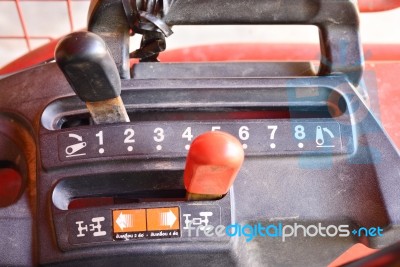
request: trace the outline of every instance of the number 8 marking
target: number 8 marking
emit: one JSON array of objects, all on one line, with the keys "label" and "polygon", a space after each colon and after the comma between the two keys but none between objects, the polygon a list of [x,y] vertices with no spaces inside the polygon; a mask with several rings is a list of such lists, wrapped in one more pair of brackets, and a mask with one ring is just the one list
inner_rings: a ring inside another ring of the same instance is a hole
[{"label": "number 8 marking", "polygon": [[297,125],[295,128],[295,137],[297,140],[301,140],[305,138],[306,134],[305,135],[305,130],[304,126],[300,125]]}]

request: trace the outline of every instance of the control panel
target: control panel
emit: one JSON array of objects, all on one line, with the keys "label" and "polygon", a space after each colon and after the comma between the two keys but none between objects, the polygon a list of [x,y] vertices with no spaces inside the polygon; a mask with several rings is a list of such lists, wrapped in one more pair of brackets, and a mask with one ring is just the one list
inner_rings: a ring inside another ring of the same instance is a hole
[{"label": "control panel", "polygon": [[[0,174],[17,178],[15,194],[10,197],[10,201],[22,194],[18,202],[0,211],[1,224],[12,230],[25,257],[8,256],[19,252],[12,246],[4,246],[0,253],[5,264],[57,266],[269,266],[284,261],[288,266],[324,266],[352,244],[362,242],[381,247],[391,243],[400,226],[399,179],[399,154],[358,92],[363,60],[359,41],[357,11],[354,1],[306,0],[302,1],[280,1],[278,6],[269,1],[218,0],[196,1],[180,0],[168,1],[124,1],[91,1],[88,30],[72,33],[62,38],[55,51],[55,62],[36,67],[0,80],[0,89],[7,97],[0,99],[0,148]],[[321,61],[317,73],[311,63],[288,62],[206,63],[159,63],[157,57],[165,48],[165,38],[172,33],[170,26],[184,24],[231,24],[295,24],[318,25],[321,33]],[[352,228],[378,226],[386,232],[384,237],[348,235],[317,236],[297,234],[289,241],[280,239],[284,225],[301,225],[305,229],[326,224],[338,229],[343,223]],[[129,36],[134,33],[144,34],[140,48],[129,54]],[[10,231],[0,231],[1,240],[11,240]],[[130,65],[130,56],[139,58],[138,69]],[[272,235],[260,234],[260,229],[277,229]],[[9,168],[19,169],[15,176]]]}]

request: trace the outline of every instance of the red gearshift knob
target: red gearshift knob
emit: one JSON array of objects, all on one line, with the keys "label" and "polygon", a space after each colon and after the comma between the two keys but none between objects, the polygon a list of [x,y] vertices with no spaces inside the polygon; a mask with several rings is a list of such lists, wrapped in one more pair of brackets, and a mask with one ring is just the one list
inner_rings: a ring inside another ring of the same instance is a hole
[{"label": "red gearshift knob", "polygon": [[196,200],[217,199],[226,194],[233,183],[239,171],[244,159],[244,153],[242,145],[238,139],[228,133],[218,131],[214,132],[207,132],[199,136],[192,142],[187,158],[184,174],[184,182],[187,193],[188,200]]}]

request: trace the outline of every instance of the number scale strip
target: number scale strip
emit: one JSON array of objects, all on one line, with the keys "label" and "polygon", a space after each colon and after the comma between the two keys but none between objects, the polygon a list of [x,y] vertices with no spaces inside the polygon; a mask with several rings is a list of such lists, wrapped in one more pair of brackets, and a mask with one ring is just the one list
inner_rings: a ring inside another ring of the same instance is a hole
[{"label": "number scale strip", "polygon": [[200,134],[209,131],[223,131],[231,134],[240,140],[247,155],[288,154],[301,154],[305,152],[328,154],[342,153],[342,146],[340,124],[334,120],[323,119],[313,121],[291,120],[250,120],[215,122],[192,122],[188,121],[172,122],[147,122],[129,123],[114,125],[97,125],[64,132],[58,134],[58,154],[61,161],[75,160],[92,158],[122,156],[137,156],[144,155],[152,157],[186,156],[188,150],[192,141]]}]

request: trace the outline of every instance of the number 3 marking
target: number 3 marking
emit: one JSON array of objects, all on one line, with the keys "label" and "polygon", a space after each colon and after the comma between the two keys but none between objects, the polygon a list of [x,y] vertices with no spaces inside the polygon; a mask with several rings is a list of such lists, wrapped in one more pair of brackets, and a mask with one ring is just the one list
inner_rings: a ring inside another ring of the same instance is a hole
[{"label": "number 3 marking", "polygon": [[161,142],[163,141],[165,137],[164,134],[164,130],[161,128],[156,128],[154,131],[154,133],[157,135],[153,137],[155,139],[153,140],[157,142]]}]

